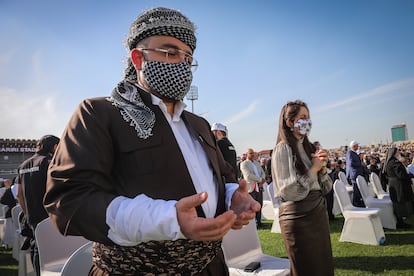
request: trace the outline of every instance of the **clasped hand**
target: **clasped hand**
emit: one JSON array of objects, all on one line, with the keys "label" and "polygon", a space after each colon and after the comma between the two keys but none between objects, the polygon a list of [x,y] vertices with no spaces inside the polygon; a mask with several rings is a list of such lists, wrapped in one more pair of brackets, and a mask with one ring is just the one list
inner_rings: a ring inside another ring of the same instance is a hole
[{"label": "clasped hand", "polygon": [[326,166],[326,162],[328,161],[328,155],[327,151],[322,149],[323,150],[319,150],[313,154],[312,155],[312,169],[316,172],[320,171],[324,167]]},{"label": "clasped hand", "polygon": [[182,233],[189,239],[201,241],[210,241],[222,239],[227,232],[231,229],[239,229],[248,224],[250,220],[254,218],[256,212],[260,210],[260,204],[251,197],[247,190],[247,184],[245,180],[240,180],[239,187],[234,193],[232,197],[230,210],[214,218],[208,218],[198,217],[195,208],[207,200],[208,194],[204,192],[183,198],[177,202],[176,206],[178,223],[179,223]]}]

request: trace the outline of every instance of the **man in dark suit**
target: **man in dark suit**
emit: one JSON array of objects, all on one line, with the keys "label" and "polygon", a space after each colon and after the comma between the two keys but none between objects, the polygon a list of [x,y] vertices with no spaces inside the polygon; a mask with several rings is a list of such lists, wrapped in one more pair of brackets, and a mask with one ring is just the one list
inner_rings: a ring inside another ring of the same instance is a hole
[{"label": "man in dark suit", "polygon": [[216,138],[217,142],[218,145],[225,160],[233,167],[235,175],[237,176],[237,180],[240,176],[238,172],[237,161],[237,156],[235,148],[228,138],[228,131],[226,126],[221,123],[214,123],[211,128],[211,130]]},{"label": "man in dark suit", "polygon": [[357,151],[359,147],[359,143],[355,141],[351,141],[349,146],[351,146],[346,155],[346,175],[350,180],[353,187],[353,193],[352,204],[357,207],[365,207],[361,194],[357,186],[356,179],[359,175],[363,176],[363,168],[362,163]]}]

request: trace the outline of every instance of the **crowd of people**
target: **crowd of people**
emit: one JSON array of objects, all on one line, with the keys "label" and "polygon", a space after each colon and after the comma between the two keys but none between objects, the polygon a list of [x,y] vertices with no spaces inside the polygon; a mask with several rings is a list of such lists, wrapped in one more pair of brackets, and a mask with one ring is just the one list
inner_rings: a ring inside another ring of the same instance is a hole
[{"label": "crowd of people", "polygon": [[[140,274],[229,275],[220,241],[230,229],[238,230],[255,218],[257,228],[262,226],[260,209],[263,202],[263,185],[267,183],[275,186],[275,196],[280,197],[279,220],[283,239],[290,262],[290,275],[333,275],[334,269],[329,230],[329,219],[335,219],[329,209],[332,202],[332,184],[339,171],[346,171],[354,188],[353,205],[364,206],[354,179],[371,171],[382,172],[401,227],[410,227],[401,220],[410,212],[405,208],[407,201],[412,203],[411,176],[406,167],[413,158],[413,144],[403,144],[397,149],[391,146],[363,147],[353,140],[348,151],[325,150],[308,138],[312,125],[309,107],[300,100],[289,102],[281,108],[277,140],[269,158],[262,158],[251,147],[237,160],[236,150],[229,138],[227,127],[221,123],[209,124],[205,119],[185,110],[184,98],[190,87],[193,71],[198,65],[193,55],[197,42],[194,24],[179,11],[166,8],[154,8],[141,13],[131,25],[126,42],[129,54],[124,77],[114,88],[111,95],[84,100],[74,112],[60,139],[52,135],[44,136],[38,141],[35,154],[19,166],[13,196],[21,206],[31,230],[43,219],[49,217],[63,235],[79,235],[93,241],[93,262],[89,275],[133,275]],[[33,263],[38,276],[39,270],[37,248],[33,243]]]},{"label": "crowd of people", "polygon": [[1,235],[2,239],[1,242],[4,247],[9,248],[13,248],[14,236],[14,229],[12,219],[12,208],[17,205],[16,194],[16,187],[18,187],[14,185],[14,179],[0,179],[0,202],[2,207],[3,207],[1,211],[2,215],[1,219],[4,219],[2,231]]},{"label": "crowd of people", "polygon": [[8,208],[5,214],[6,221],[3,228],[2,239],[2,244],[8,248],[14,246],[15,232],[16,231],[12,217],[11,211],[18,203],[21,208],[23,214],[17,218],[22,226],[21,235],[27,237],[19,249],[24,250],[30,249],[32,258],[33,265],[36,275],[40,275],[39,255],[34,232],[38,223],[49,216],[43,205],[43,198],[45,194],[47,173],[49,164],[51,159],[60,139],[53,135],[45,135],[38,140],[35,144],[35,150],[34,154],[24,161],[17,169],[17,175],[15,178],[6,180],[5,189],[3,193],[0,192],[0,202]]}]

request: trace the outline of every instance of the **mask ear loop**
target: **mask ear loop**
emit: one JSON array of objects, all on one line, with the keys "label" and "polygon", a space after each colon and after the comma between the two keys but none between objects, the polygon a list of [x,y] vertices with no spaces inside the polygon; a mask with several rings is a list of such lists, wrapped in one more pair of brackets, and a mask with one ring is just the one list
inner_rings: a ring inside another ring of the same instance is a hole
[{"label": "mask ear loop", "polygon": [[293,132],[295,128],[294,120],[291,120],[292,125],[293,126],[289,129]]}]

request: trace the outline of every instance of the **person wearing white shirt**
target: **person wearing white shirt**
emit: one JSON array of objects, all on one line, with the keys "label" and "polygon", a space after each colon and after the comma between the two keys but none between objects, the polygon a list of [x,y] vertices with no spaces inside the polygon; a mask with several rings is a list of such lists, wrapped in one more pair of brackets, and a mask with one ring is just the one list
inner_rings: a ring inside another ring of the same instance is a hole
[{"label": "person wearing white shirt", "polygon": [[[265,173],[262,168],[260,164],[257,160],[259,155],[251,148],[249,148],[246,153],[246,160],[242,162],[240,167],[243,177],[246,181],[248,185],[248,190],[251,196],[258,202],[262,205],[263,203],[263,185],[266,181]],[[256,214],[256,224],[258,228],[262,227],[261,218],[261,209]]]},{"label": "person wearing white shirt", "polygon": [[196,44],[194,24],[180,12],[165,8],[155,8],[141,13],[132,24],[126,42],[130,53],[124,78],[114,89],[110,96],[84,100],[75,111],[64,132],[59,146],[49,168],[47,191],[44,200],[44,204],[52,220],[63,235],[81,235],[94,242],[93,251],[93,263],[89,275],[141,275],[146,274],[161,275],[228,275],[228,270],[221,247],[221,239],[231,229],[240,229],[252,219],[261,205],[248,195],[245,181],[238,183],[231,166],[224,160],[206,120],[185,110],[183,99],[191,85],[193,71],[198,65],[193,55]]}]

